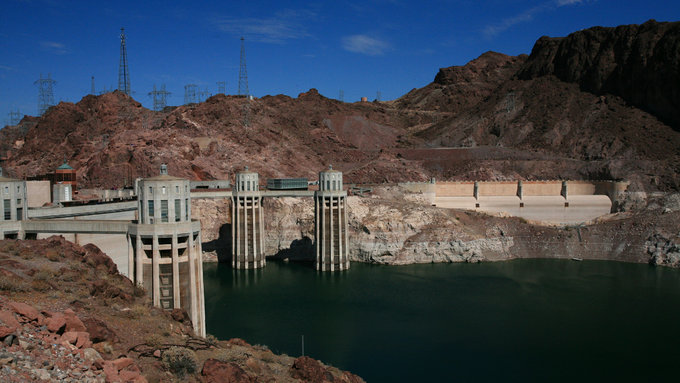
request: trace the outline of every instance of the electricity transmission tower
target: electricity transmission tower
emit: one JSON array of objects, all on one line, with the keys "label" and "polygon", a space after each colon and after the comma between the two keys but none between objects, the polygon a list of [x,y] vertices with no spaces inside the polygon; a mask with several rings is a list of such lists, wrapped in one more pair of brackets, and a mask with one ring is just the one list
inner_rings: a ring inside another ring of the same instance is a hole
[{"label": "electricity transmission tower", "polygon": [[376,93],[376,101],[380,102],[381,100],[381,91],[378,90]]},{"label": "electricity transmission tower", "polygon": [[250,98],[248,84],[246,61],[244,39],[245,38],[241,37],[240,65],[239,73],[239,77],[238,96],[245,96],[246,99],[243,108],[243,118],[242,125],[247,128],[249,125],[250,103]]},{"label": "electricity transmission tower", "polygon": [[91,90],[90,94],[93,95],[95,95],[95,80],[94,76],[91,76]]},{"label": "electricity transmission tower", "polygon": [[35,85],[38,85],[39,90],[38,105],[38,109],[39,115],[43,115],[48,108],[55,105],[54,104],[53,86],[57,82],[51,78],[51,74],[48,73],[47,78],[43,78],[41,74],[39,79],[34,82]]},{"label": "electricity transmission tower", "polygon": [[9,117],[9,125],[14,126],[18,124],[21,120],[22,116],[19,110],[17,109],[13,111],[10,111],[8,115]]},{"label": "electricity transmission tower", "polygon": [[238,95],[241,96],[249,96],[248,81],[247,75],[246,60],[245,52],[244,37],[241,37],[240,66],[239,72]]},{"label": "electricity transmission tower", "polygon": [[121,32],[120,37],[121,41],[120,50],[119,76],[118,83],[118,90],[126,94],[126,95],[130,95],[131,91],[127,57],[126,46],[126,38],[124,32],[124,28],[121,28]]},{"label": "electricity transmission tower", "polygon": [[147,94],[153,98],[153,111],[160,111],[164,109],[167,105],[167,96],[171,94],[170,92],[166,91],[165,84],[161,85],[161,89],[157,90],[156,86],[154,83],[153,90]]},{"label": "electricity transmission tower", "polygon": [[204,102],[208,98],[212,96],[209,91],[207,87],[205,87],[203,91],[199,91],[198,94],[198,102]]},{"label": "electricity transmission tower", "polygon": [[344,90],[339,90],[339,101],[344,102]]},{"label": "electricity transmission tower", "polygon": [[217,93],[220,94],[225,94],[226,96],[226,82],[224,81],[220,81],[218,82],[217,83],[218,90]]},{"label": "electricity transmission tower", "polygon": [[185,91],[184,96],[184,104],[186,105],[194,103],[197,103],[197,85],[195,84],[188,84],[184,86]]}]

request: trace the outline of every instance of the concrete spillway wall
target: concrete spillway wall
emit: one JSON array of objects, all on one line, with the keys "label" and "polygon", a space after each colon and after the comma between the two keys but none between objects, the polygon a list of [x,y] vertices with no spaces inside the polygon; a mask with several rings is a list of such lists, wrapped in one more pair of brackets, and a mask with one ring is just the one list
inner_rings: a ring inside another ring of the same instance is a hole
[{"label": "concrete spillway wall", "polygon": [[590,181],[500,181],[482,182],[465,181],[461,182],[441,182],[434,185],[435,196],[433,204],[439,207],[472,210],[495,214],[505,214],[533,220],[564,224],[574,224],[588,221],[611,212],[613,203],[627,188],[628,182]]},{"label": "concrete spillway wall", "polygon": [[[450,182],[439,182],[433,184],[436,197],[474,197],[475,184],[478,184],[478,196],[514,196],[518,195],[518,188],[522,188],[523,196],[558,196],[562,195],[563,181],[557,180],[551,180],[549,181],[494,181],[476,182],[472,181]],[[627,182],[603,181],[570,181],[565,181],[568,192],[568,195],[605,195],[613,199],[620,193],[625,191],[629,183]]]}]

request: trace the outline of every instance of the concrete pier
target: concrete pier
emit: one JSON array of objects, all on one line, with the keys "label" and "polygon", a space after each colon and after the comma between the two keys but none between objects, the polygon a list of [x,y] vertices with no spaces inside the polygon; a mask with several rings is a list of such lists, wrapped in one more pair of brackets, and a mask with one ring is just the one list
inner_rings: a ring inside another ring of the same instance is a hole
[{"label": "concrete pier", "polygon": [[237,269],[252,269],[265,267],[266,263],[264,252],[264,223],[261,193],[259,189],[259,173],[248,171],[247,166],[244,171],[237,173],[235,185],[232,196],[232,268]]},{"label": "concrete pier", "polygon": [[348,254],[348,236],[347,208],[346,201],[347,193],[343,190],[342,173],[330,168],[319,173],[319,189],[315,194],[315,242],[316,258],[315,265],[317,270],[324,271],[336,271],[349,269],[350,265]]},{"label": "concrete pier", "polygon": [[191,220],[191,211],[189,181],[167,175],[167,169],[163,164],[160,176],[139,180],[138,185],[139,220],[129,224],[127,238],[129,278],[137,284],[144,286],[154,305],[166,309],[183,308],[189,313],[196,333],[202,336],[206,335],[205,320],[200,222]]}]

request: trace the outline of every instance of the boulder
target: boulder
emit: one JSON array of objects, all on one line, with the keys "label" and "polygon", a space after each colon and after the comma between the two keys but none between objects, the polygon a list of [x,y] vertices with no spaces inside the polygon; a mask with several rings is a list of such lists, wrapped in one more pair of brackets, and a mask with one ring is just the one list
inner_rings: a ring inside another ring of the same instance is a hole
[{"label": "boulder", "polygon": [[51,332],[56,333],[61,333],[65,330],[66,324],[66,320],[64,314],[60,313],[51,313],[47,314],[50,315],[46,320],[47,329]]},{"label": "boulder", "polygon": [[8,327],[12,327],[16,328],[20,325],[15,316],[11,311],[6,310],[2,310],[1,312],[0,310],[0,323],[4,323],[3,324]]},{"label": "boulder", "polygon": [[66,321],[65,331],[88,331],[83,323],[71,309],[64,310],[65,323]]},{"label": "boulder", "polygon": [[39,321],[42,317],[38,310],[31,306],[27,304],[19,302],[10,302],[9,304],[12,309],[18,314],[24,317],[30,321]]},{"label": "boulder", "polygon": [[95,343],[106,341],[113,343],[118,341],[118,338],[114,331],[109,328],[106,323],[101,320],[94,318],[87,318],[82,320],[82,322],[85,326],[90,335],[90,340]]},{"label": "boulder", "polygon": [[244,383],[249,383],[257,381],[248,375],[243,369],[233,362],[225,362],[214,359],[207,359],[204,364],[201,373],[206,383],[219,383],[223,382]]},{"label": "boulder", "polygon": [[334,381],[334,378],[331,373],[326,370],[318,361],[306,356],[303,356],[296,359],[290,369],[290,374],[293,378],[302,380],[306,382],[317,382]]}]

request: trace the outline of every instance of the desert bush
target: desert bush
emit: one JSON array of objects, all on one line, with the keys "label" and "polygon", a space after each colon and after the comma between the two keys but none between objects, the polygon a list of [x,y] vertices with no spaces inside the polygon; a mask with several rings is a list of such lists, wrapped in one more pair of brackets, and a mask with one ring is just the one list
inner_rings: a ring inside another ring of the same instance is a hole
[{"label": "desert bush", "polygon": [[141,297],[145,296],[146,292],[146,291],[142,285],[138,283],[137,283],[133,285],[133,296],[136,297]]},{"label": "desert bush", "polygon": [[206,342],[211,346],[217,346],[218,338],[211,334],[207,334],[205,338]]},{"label": "desert bush", "polygon": [[15,292],[24,292],[29,290],[28,284],[24,280],[20,278],[16,278],[8,277],[0,274],[0,291]]},{"label": "desert bush", "polygon": [[172,347],[162,353],[162,362],[164,366],[174,374],[181,378],[185,377],[186,375],[195,373],[198,369],[198,361],[196,355],[192,350],[182,347]]},{"label": "desert bush", "polygon": [[42,269],[38,271],[33,275],[33,279],[39,281],[47,281],[53,278],[54,274],[51,270],[47,269]]},{"label": "desert bush", "polygon": [[52,288],[50,284],[46,280],[42,279],[35,279],[31,281],[31,288],[36,291],[43,292],[50,290]]},{"label": "desert bush", "polygon": [[149,311],[148,307],[141,305],[135,305],[127,312],[130,317],[134,319],[137,319],[149,315]]},{"label": "desert bush", "polygon": [[223,362],[234,362],[243,361],[247,358],[242,351],[240,351],[235,348],[226,348],[224,349],[218,349],[212,356],[213,358]]},{"label": "desert bush", "polygon": [[163,339],[160,335],[156,334],[153,334],[149,336],[145,339],[146,346],[147,345],[154,348],[160,348],[160,347],[163,343]]}]

